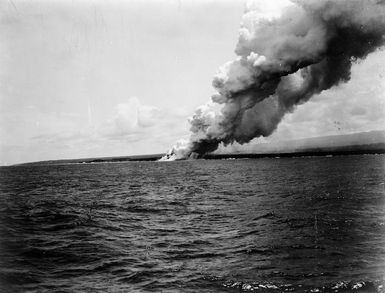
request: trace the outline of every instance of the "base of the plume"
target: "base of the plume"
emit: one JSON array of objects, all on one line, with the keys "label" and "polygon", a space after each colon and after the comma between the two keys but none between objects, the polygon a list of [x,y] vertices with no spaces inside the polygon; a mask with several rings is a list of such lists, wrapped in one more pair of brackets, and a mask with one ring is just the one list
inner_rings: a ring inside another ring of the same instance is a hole
[{"label": "base of the plume", "polygon": [[162,157],[157,161],[173,161],[177,160],[176,155],[174,154],[166,154],[166,155]]},{"label": "base of the plume", "polygon": [[173,161],[188,160],[192,160],[197,159],[201,156],[198,153],[192,152],[189,156],[185,157],[178,157],[178,155],[174,153],[169,153],[164,156],[157,161]]}]

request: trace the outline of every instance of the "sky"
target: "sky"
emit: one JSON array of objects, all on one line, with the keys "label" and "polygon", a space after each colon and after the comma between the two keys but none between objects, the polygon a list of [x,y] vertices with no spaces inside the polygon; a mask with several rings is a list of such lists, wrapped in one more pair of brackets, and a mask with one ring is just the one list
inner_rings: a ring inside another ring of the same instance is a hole
[{"label": "sky", "polygon": [[[93,0],[71,1],[58,0],[32,1],[7,0],[0,2],[0,165],[52,159],[79,158],[165,153],[178,139],[188,137],[190,128],[187,120],[197,107],[207,102],[214,91],[211,82],[219,67],[228,61],[235,59],[234,49],[237,42],[241,19],[246,5],[245,1],[163,0],[97,1]],[[286,116],[272,136],[250,142],[254,143],[385,129],[385,50],[379,50],[364,60],[360,60],[353,66],[351,80],[347,83],[321,93]],[[260,5],[261,15],[272,14],[280,8],[271,1],[269,5]]]}]

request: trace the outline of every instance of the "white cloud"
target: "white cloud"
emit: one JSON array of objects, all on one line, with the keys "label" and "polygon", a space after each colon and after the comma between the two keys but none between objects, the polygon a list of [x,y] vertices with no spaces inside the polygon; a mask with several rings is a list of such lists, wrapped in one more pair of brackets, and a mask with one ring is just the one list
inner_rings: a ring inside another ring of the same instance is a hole
[{"label": "white cloud", "polygon": [[142,105],[137,97],[131,97],[124,103],[118,104],[115,108],[115,113],[113,117],[106,122],[100,126],[100,131],[103,136],[121,136],[133,134],[143,132],[144,129],[154,126],[159,120],[162,116],[162,112],[158,108],[146,105]]},{"label": "white cloud", "polygon": [[[115,106],[111,115],[103,120],[95,123],[91,126],[87,124],[85,117],[78,117],[72,113],[50,112],[42,112],[35,108],[31,109],[27,107],[25,111],[21,112],[17,115],[5,115],[1,117],[6,126],[0,129],[0,164],[9,164],[21,162],[55,159],[107,156],[117,156],[159,153],[165,152],[174,141],[188,134],[188,128],[187,117],[192,113],[192,109],[188,110],[182,107],[172,108],[159,108],[144,104],[136,97],[132,97]],[[29,129],[29,136],[23,135],[25,129]],[[13,129],[13,132],[5,132],[5,129]],[[107,111],[112,109],[103,109]],[[38,121],[42,122],[37,125]]]}]

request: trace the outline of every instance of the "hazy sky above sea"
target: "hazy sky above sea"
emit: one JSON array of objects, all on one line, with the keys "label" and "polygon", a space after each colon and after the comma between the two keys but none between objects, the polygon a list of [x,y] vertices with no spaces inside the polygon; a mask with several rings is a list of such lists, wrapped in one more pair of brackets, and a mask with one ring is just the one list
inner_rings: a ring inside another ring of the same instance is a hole
[{"label": "hazy sky above sea", "polygon": [[[154,1],[69,1],[60,0],[30,1],[8,0],[0,2],[0,165],[22,162],[52,159],[145,154],[165,152],[177,140],[189,135],[187,119],[199,105],[206,103],[214,92],[211,83],[212,77],[224,63],[235,58],[234,49],[237,41],[239,26],[246,1],[188,1],[182,0]],[[354,65],[351,79],[348,83],[324,92],[286,116],[272,137],[252,142],[291,139],[385,129],[385,50],[380,50]],[[261,13],[274,13],[280,9],[271,3],[261,6]]]}]

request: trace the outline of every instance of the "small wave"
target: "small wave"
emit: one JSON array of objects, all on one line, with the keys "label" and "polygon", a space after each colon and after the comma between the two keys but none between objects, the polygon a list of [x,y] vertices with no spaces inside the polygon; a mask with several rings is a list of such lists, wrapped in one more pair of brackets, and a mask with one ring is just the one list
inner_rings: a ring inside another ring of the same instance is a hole
[{"label": "small wave", "polygon": [[[201,245],[210,245],[210,241],[197,239],[192,241],[186,242],[173,244],[173,247],[175,247],[179,249],[190,249],[195,247],[199,247]],[[169,247],[171,243],[165,242],[163,243],[156,244],[157,246],[162,247]]]},{"label": "small wave", "polygon": [[257,254],[266,255],[270,255],[274,253],[274,250],[270,248],[257,248],[251,247],[253,248],[248,248],[242,251],[243,252],[247,254]]},{"label": "small wave", "polygon": [[274,212],[269,212],[265,214],[257,217],[253,218],[253,221],[256,221],[262,219],[268,219],[275,218],[276,216]]},{"label": "small wave", "polygon": [[240,251],[241,253],[252,254],[270,255],[279,253],[280,252],[296,250],[324,250],[326,249],[322,246],[316,245],[312,245],[296,244],[298,245],[280,246],[256,247],[251,247],[244,249]]},{"label": "small wave", "polygon": [[130,206],[123,209],[127,212],[134,213],[149,213],[153,214],[156,213],[160,213],[164,211],[162,209],[152,208],[140,206]]},{"label": "small wave", "polygon": [[134,272],[128,275],[122,277],[117,280],[118,282],[127,283],[138,283],[148,279],[152,276],[151,272],[145,271],[137,271],[139,272]]},{"label": "small wave", "polygon": [[223,287],[236,289],[244,291],[276,292],[297,292],[322,293],[331,292],[335,293],[340,292],[349,292],[376,293],[383,292],[384,284],[379,281],[374,282],[364,281],[352,281],[348,282],[342,281],[335,283],[323,286],[313,287],[301,285],[289,284],[275,284],[267,282],[266,283],[250,282],[246,282],[229,280],[222,283]]},{"label": "small wave", "polygon": [[171,259],[176,260],[193,259],[198,259],[211,258],[224,256],[226,254],[221,253],[209,252],[199,252],[192,250],[172,250],[165,252],[168,254],[172,256],[168,258]]}]

